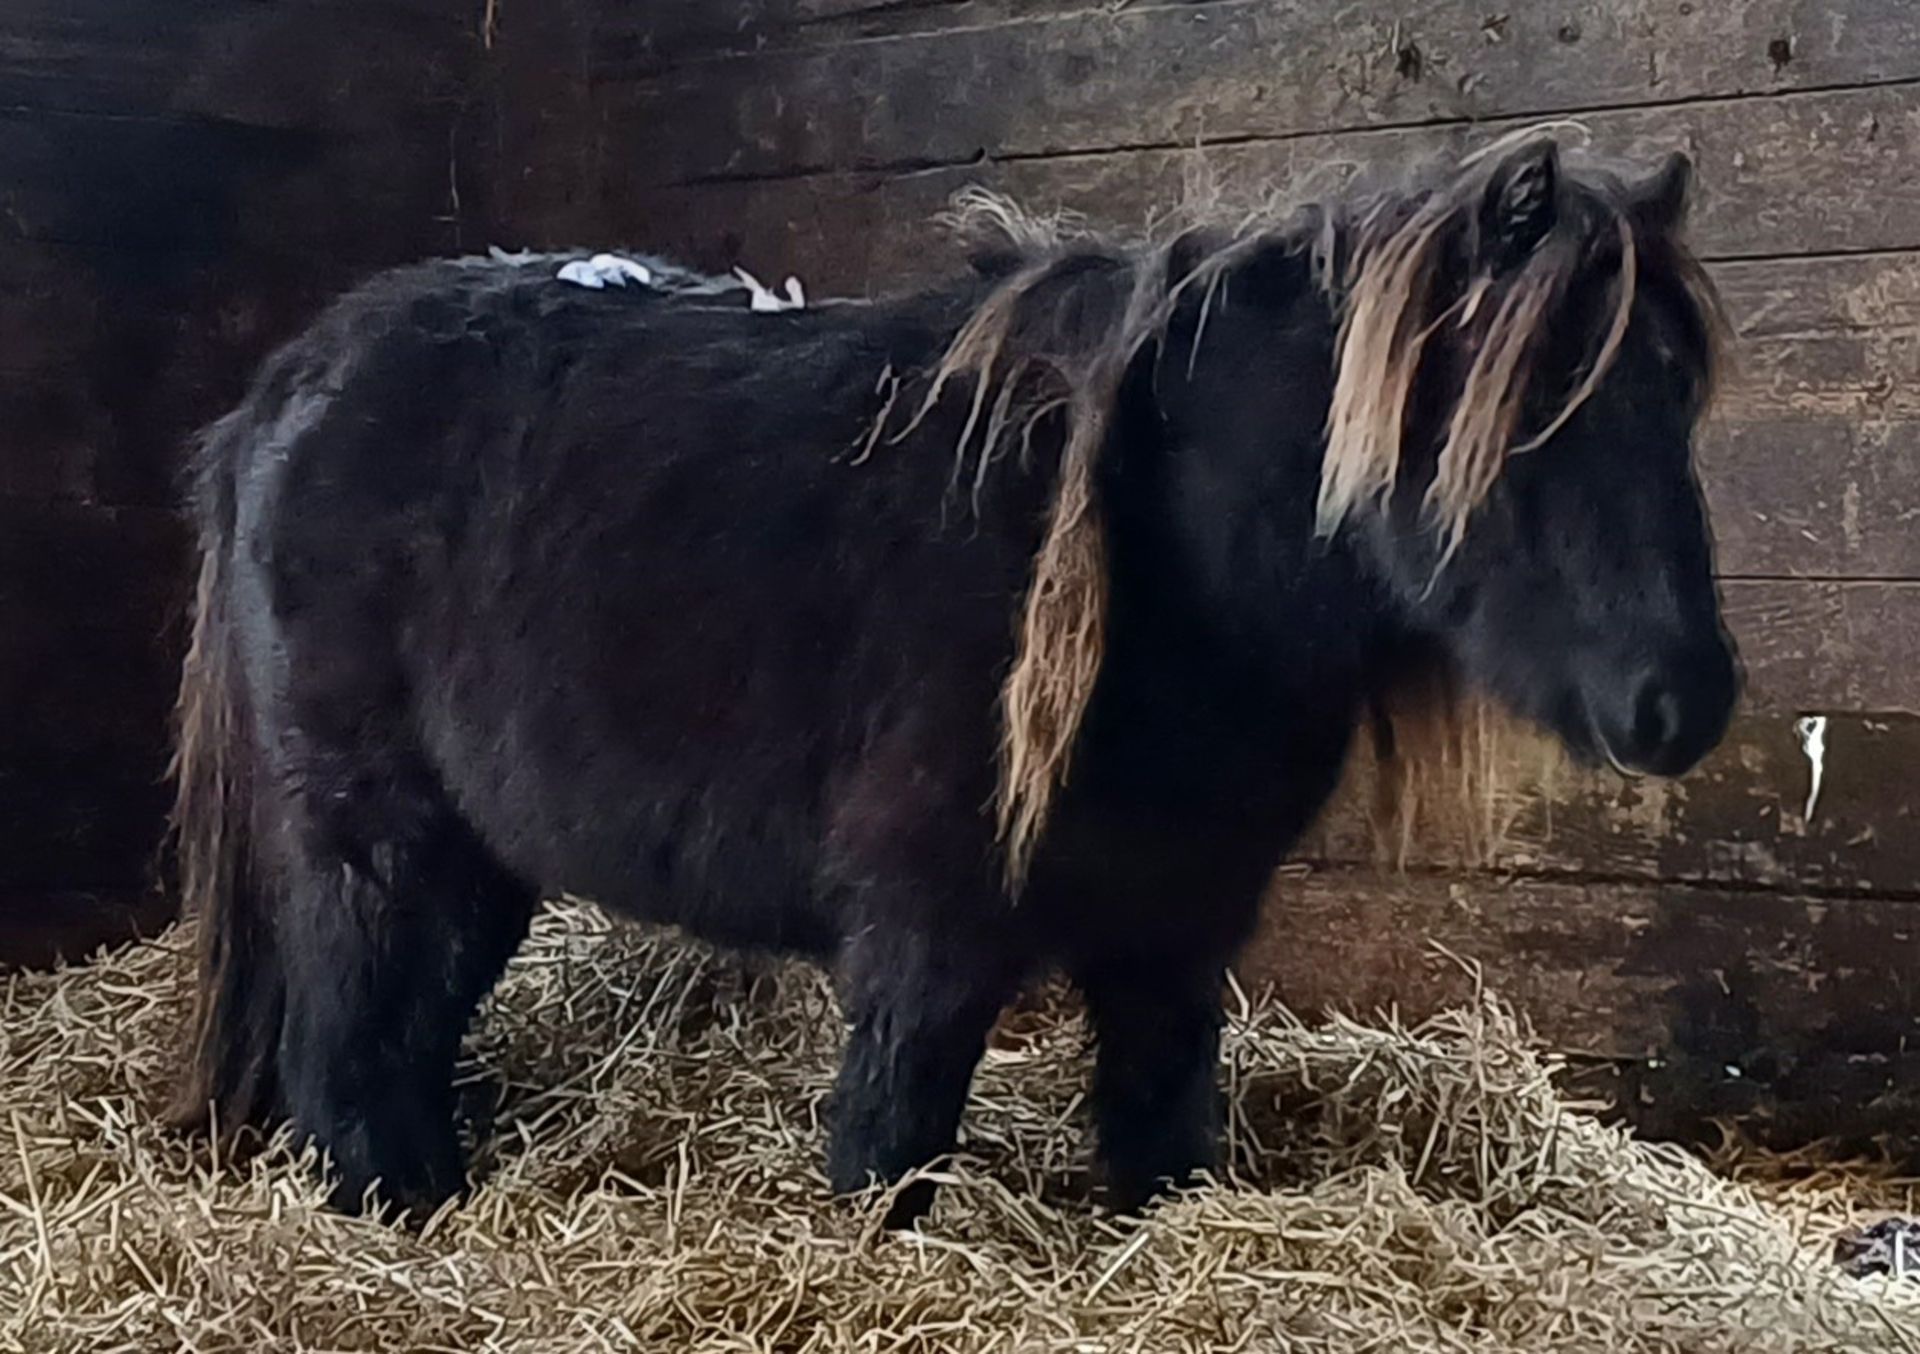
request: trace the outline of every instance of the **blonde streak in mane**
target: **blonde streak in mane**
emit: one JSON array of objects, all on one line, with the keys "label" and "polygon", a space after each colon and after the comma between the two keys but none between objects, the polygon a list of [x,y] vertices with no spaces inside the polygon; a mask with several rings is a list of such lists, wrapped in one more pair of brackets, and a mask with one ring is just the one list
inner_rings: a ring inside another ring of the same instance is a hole
[{"label": "blonde streak in mane", "polygon": [[1526,383],[1526,361],[1543,317],[1548,312],[1557,290],[1555,271],[1542,255],[1536,257],[1500,298],[1457,400],[1426,498],[1443,539],[1442,567],[1458,547],[1473,511],[1484,499],[1501,473],[1523,406]]},{"label": "blonde streak in mane", "polygon": [[1084,217],[1064,209],[1046,215],[1031,211],[1012,199],[978,185],[968,185],[953,195],[948,209],[935,214],[933,221],[957,239],[995,239],[1031,253],[1044,253],[1086,233]]},{"label": "blonde streak in mane", "polygon": [[1402,431],[1429,330],[1425,316],[1433,275],[1432,249],[1448,218],[1443,210],[1422,210],[1374,247],[1363,244],[1354,261],[1354,275],[1336,343],[1338,358],[1329,416],[1317,515],[1321,532],[1329,535],[1350,512],[1385,495],[1393,487],[1400,465]]},{"label": "blonde streak in mane", "polygon": [[1540,248],[1507,291],[1490,323],[1454,412],[1428,497],[1443,535],[1443,566],[1460,544],[1472,514],[1492,490],[1509,457],[1539,448],[1565,425],[1593,394],[1615,361],[1626,335],[1637,285],[1637,246],[1626,218],[1616,217],[1622,253],[1609,327],[1575,388],[1540,432],[1518,442],[1531,374],[1528,361],[1539,353],[1539,341],[1578,264],[1573,242],[1549,242]]},{"label": "blonde streak in mane", "polygon": [[958,485],[976,431],[992,391],[993,374],[1005,344],[1007,327],[1018,298],[1041,270],[1032,268],[1001,286],[981,304],[958,331],[933,374],[920,404],[904,427],[891,440],[895,445],[904,441],[923,425],[954,380],[973,378],[975,385],[967,418],[956,444],[953,484]]},{"label": "blonde streak in mane", "polygon": [[1062,459],[1059,484],[1043,544],[1037,554],[1021,620],[1016,659],[1002,692],[1004,734],[996,806],[997,827],[1006,852],[1006,877],[1016,893],[1023,884],[1058,791],[1064,785],[1073,750],[1104,654],[1107,583],[1105,542],[1093,491],[1094,461],[1105,434],[1105,417],[1085,398],[1077,399],[1071,432]]},{"label": "blonde streak in mane", "polygon": [[[961,326],[934,372],[914,417],[893,440],[900,441],[921,426],[956,379],[975,382],[955,451],[955,485],[972,455],[975,500],[993,461],[1011,441],[1029,447],[1037,425],[1052,413],[1063,413],[1065,430],[1058,477],[1044,535],[1035,556],[1017,628],[1015,657],[1000,697],[1002,730],[994,807],[1008,887],[1019,893],[1062,785],[1104,655],[1107,586],[1104,532],[1094,487],[1097,457],[1107,435],[1108,413],[1132,347],[1146,290],[1137,264],[1126,314],[1083,352],[1009,351],[1021,304],[1059,261],[1050,254],[1000,284]],[[970,208],[1005,231],[1001,216],[1022,223],[1033,219],[984,194]],[[1007,230],[1014,244],[1032,240]]]},{"label": "blonde streak in mane", "polygon": [[1071,766],[1072,756],[1104,657],[1109,585],[1104,523],[1095,487],[1098,458],[1110,432],[1110,416],[1131,359],[1156,336],[1167,306],[1154,285],[1164,271],[1164,251],[1134,263],[1126,307],[1120,320],[1067,384],[1068,428],[1054,501],[1023,609],[1016,659],[1002,692],[1004,738],[995,815],[1006,855],[1005,879],[1016,896],[1023,887],[1035,852]]}]

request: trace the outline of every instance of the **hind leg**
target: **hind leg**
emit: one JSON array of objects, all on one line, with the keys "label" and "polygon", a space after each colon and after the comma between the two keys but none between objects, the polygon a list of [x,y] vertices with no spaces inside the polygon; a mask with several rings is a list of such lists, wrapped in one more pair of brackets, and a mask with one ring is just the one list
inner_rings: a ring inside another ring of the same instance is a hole
[{"label": "hind leg", "polygon": [[507,873],[434,790],[359,820],[405,831],[362,847],[311,830],[293,866],[277,939],[289,985],[278,1063],[282,1093],[294,1124],[329,1152],[337,1177],[335,1205],[355,1210],[376,1180],[383,1200],[403,1207],[429,1209],[460,1189],[464,1175],[455,1133],[452,1079],[455,1059],[471,1015],[524,937],[536,899],[533,891]]}]

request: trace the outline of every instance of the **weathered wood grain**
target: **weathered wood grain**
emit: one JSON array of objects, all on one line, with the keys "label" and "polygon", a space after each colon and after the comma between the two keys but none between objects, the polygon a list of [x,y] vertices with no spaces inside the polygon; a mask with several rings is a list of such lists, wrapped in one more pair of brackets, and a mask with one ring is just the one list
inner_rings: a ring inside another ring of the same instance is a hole
[{"label": "weathered wood grain", "polygon": [[0,499],[0,693],[0,841],[0,887],[19,891],[133,887],[144,883],[154,858],[168,797],[164,783],[172,692],[176,684],[186,585],[184,529],[170,514],[155,511],[109,510],[74,504],[40,505]]},{"label": "weathered wood grain", "polygon": [[0,403],[18,410],[0,464],[0,493],[90,498],[108,504],[170,504],[178,498],[175,469],[194,430],[235,402],[254,365],[271,345],[291,335],[330,298],[367,270],[365,266],[245,250],[223,255],[161,252],[131,255],[122,247],[22,243],[0,253]]},{"label": "weathered wood grain", "polygon": [[1746,698],[1751,706],[1772,711],[1843,710],[1920,713],[1920,582],[1761,580],[1727,580],[1723,585],[1727,620],[1739,643],[1751,678]]},{"label": "weathered wood grain", "polygon": [[1614,1062],[1632,1117],[1671,1131],[1685,1131],[1713,1114],[1762,1115],[1758,1129],[1791,1140],[1835,1132],[1858,1138],[1889,1129],[1914,1142],[1913,1113],[1920,1103],[1920,992],[1920,903],[1887,900],[1832,902],[1780,894],[1639,885],[1401,879],[1335,872],[1277,881],[1260,935],[1239,966],[1248,984],[1269,983],[1302,1013],[1331,1007],[1364,1013],[1390,1007],[1414,1018],[1470,997],[1473,979],[1434,945],[1481,966],[1487,986],[1512,1000],[1552,1044]]},{"label": "weathered wood grain", "polygon": [[0,106],[19,110],[221,120],[266,127],[389,133],[401,119],[459,101],[479,43],[479,9],[467,0],[289,0],[266,6],[251,0],[170,0],[163,6],[132,0],[19,0],[9,5],[0,36]]},{"label": "weathered wood grain", "polygon": [[1699,436],[1698,455],[1717,540],[1719,568],[1733,575],[1841,577],[1911,579],[1920,574],[1920,422],[1911,419],[1854,421],[1839,417],[1767,416],[1755,412],[1711,421]]},{"label": "weathered wood grain", "polygon": [[1713,268],[1737,334],[1730,375],[1716,414],[1702,434],[1700,453],[1724,571],[1731,574],[1906,578],[1920,576],[1920,252],[1725,264]]},{"label": "weathered wood grain", "polygon": [[[906,174],[836,172],[770,183],[731,182],[664,188],[650,182],[642,130],[623,123],[606,159],[605,195],[593,212],[560,210],[525,222],[531,238],[573,237],[616,220],[702,261],[737,253],[769,272],[803,269],[820,293],[868,292],[892,287],[951,267],[953,255],[934,248],[934,218],[959,188],[975,183],[997,188],[1037,208],[1073,208],[1099,224],[1135,229],[1186,199],[1195,176],[1210,176],[1226,201],[1323,194],[1337,185],[1341,166],[1391,167],[1473,148],[1516,123],[1497,122],[1471,128],[1453,126],[1349,132],[1183,150],[1118,151],[974,165]],[[1669,149],[1684,148],[1697,160],[1699,187],[1690,230],[1702,254],[1720,260],[1920,248],[1920,127],[1909,88],[1884,87],[1596,113],[1584,119],[1599,152],[1650,165]]]},{"label": "weathered wood grain", "polygon": [[447,162],[450,131],[442,127],[423,141],[390,133],[355,136],[298,129],[256,128],[229,123],[0,111],[0,241],[115,246],[131,254],[172,253],[214,257],[250,242],[282,251],[349,260],[409,258],[444,251],[459,244]]},{"label": "weathered wood grain", "polygon": [[595,69],[606,74],[666,69],[701,57],[842,43],[855,38],[903,35],[1007,20],[1013,17],[1083,8],[1087,0],[656,0],[644,7],[611,6],[573,0],[565,6],[579,13],[590,31]]},{"label": "weathered wood grain", "polygon": [[16,375],[0,378],[0,428],[7,428],[5,454],[0,456],[0,496],[42,501],[86,499],[94,490],[99,444],[111,434],[104,414],[95,407],[92,400],[70,380]]},{"label": "weathered wood grain", "polygon": [[[1488,870],[1492,872],[1737,885],[1835,895],[1880,893],[1920,897],[1920,720],[1910,715],[1829,714],[1820,792],[1808,816],[1811,770],[1790,715],[1749,712],[1739,715],[1725,742],[1697,771],[1677,780],[1624,780],[1608,771],[1566,767],[1547,788],[1516,807],[1515,819],[1493,861],[1475,859],[1465,842],[1418,842],[1406,864],[1414,872]],[[1362,750],[1350,781],[1295,853],[1301,859],[1345,866],[1369,865],[1377,860],[1366,813],[1367,759]]]},{"label": "weathered wood grain", "polygon": [[[84,922],[93,894],[129,899],[147,887],[168,799],[164,776],[186,575],[181,525],[163,511],[115,511],[98,503],[172,503],[181,451],[195,426],[231,403],[264,348],[291,330],[359,270],[460,246],[463,227],[490,210],[492,164],[476,153],[480,119],[466,114],[479,69],[478,7],[465,0],[176,0],[161,7],[129,0],[19,0],[0,26],[0,496],[0,834],[1,950],[21,926],[43,937],[63,932],[54,914],[70,906]],[[48,900],[16,925],[29,896]]]},{"label": "weathered wood grain", "polygon": [[610,117],[661,130],[645,147],[644,170],[656,184],[719,175],[764,176],[840,168],[921,166],[1125,147],[1189,145],[1200,139],[1292,136],[1334,129],[1545,115],[1731,95],[1920,79],[1920,11],[1884,0],[1763,0],[1737,5],[1675,5],[1666,0],[1589,0],[1491,11],[1474,0],[1425,0],[1392,6],[1348,6],[1333,20],[1313,0],[1223,0],[1219,3],[1023,10],[1020,17],[829,46],[705,61],[619,85],[605,69]]}]

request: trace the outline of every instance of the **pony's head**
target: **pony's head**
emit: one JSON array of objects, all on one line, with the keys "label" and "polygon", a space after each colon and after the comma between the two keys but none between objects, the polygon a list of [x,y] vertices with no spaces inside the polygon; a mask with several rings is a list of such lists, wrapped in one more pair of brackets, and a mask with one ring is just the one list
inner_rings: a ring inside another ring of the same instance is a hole
[{"label": "pony's head", "polygon": [[[1019,659],[1007,682],[1000,809],[1017,878],[1063,776],[1104,654],[1111,549],[1122,533],[1192,594],[1191,603],[1237,653],[1301,653],[1303,618],[1353,610],[1343,631],[1395,640],[1362,677],[1383,710],[1404,694],[1432,728],[1464,727],[1451,693],[1470,690],[1554,733],[1578,756],[1632,773],[1680,774],[1722,738],[1736,697],[1737,664],[1722,622],[1690,439],[1710,397],[1721,321],[1712,285],[1680,238],[1691,167],[1678,155],[1643,179],[1564,163],[1555,142],[1529,131],[1418,181],[1230,225],[1205,221],[1155,247],[1123,247],[977,194],[960,205],[1003,243],[982,264],[993,285],[956,336],[921,405],[922,418],[952,380],[971,379],[973,400],[959,446],[978,486],[995,456],[1047,427],[1060,447],[1059,489],[1022,618]],[[1127,460],[1117,447],[1154,445],[1159,472],[1122,475],[1147,505],[1102,501],[1099,467]],[[1119,531],[1127,511],[1162,518],[1155,532]],[[1320,586],[1340,595],[1301,601]]]},{"label": "pony's head", "polygon": [[1466,682],[1554,732],[1577,755],[1635,773],[1681,774],[1722,738],[1735,701],[1738,671],[1713,584],[1711,540],[1690,447],[1711,390],[1720,321],[1713,290],[1680,238],[1691,168],[1678,154],[1640,181],[1565,165],[1553,141],[1530,138],[1494,147],[1425,191],[1383,197],[1355,216],[1334,260],[1342,317],[1319,503],[1321,531],[1345,534],[1411,630],[1438,647]]}]

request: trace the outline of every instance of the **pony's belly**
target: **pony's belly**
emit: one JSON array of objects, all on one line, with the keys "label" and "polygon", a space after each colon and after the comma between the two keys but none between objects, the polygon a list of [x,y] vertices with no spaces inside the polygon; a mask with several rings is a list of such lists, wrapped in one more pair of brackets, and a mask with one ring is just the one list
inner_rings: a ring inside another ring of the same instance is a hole
[{"label": "pony's belly", "polygon": [[832,947],[838,929],[815,888],[819,831],[806,807],[816,799],[795,777],[775,775],[749,757],[716,752],[694,765],[658,767],[627,749],[603,744],[595,755],[581,758],[531,751],[516,760],[511,748],[500,749],[510,768],[488,767],[452,787],[466,817],[513,872],[537,884],[545,896],[579,896],[635,920],[676,925],[718,945],[813,953]]}]

